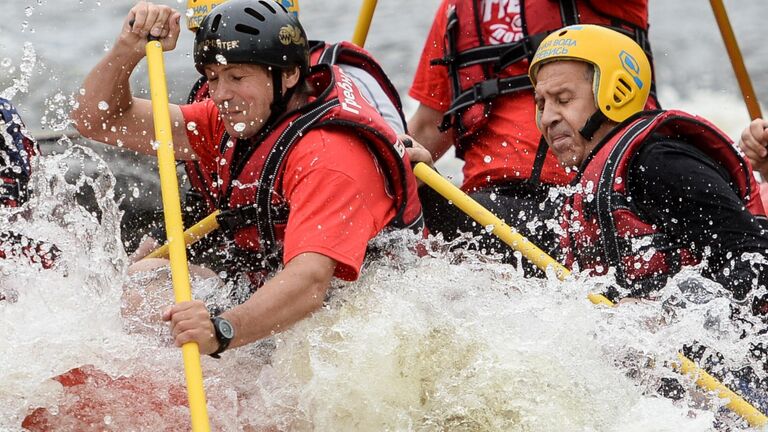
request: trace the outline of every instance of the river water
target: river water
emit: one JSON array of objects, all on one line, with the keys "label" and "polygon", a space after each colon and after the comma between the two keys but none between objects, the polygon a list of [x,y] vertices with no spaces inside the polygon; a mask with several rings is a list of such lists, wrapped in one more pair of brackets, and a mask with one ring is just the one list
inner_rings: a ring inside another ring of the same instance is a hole
[{"label": "river water", "polygon": [[[397,238],[386,239],[387,256],[370,263],[359,282],[337,286],[325,309],[262,345],[227,352],[220,361],[202,359],[213,430],[238,431],[252,426],[263,430],[666,431],[746,430],[746,426],[718,407],[722,402],[696,391],[689,380],[678,378],[688,391],[679,402],[654,396],[659,381],[678,377],[670,368],[680,347],[695,340],[724,354],[726,368],[738,369],[749,356],[747,347],[759,337],[732,324],[727,301],[717,296],[718,288],[705,283],[694,295],[680,293],[678,279],[669,284],[658,302],[621,305],[618,309],[595,308],[584,297],[607,281],[577,278],[568,282],[524,279],[516,269],[466,251],[446,252],[438,241],[427,244],[428,256],[420,259]],[[11,230],[60,247],[61,259],[51,271],[21,259],[0,260],[0,292],[17,301],[0,303],[0,431],[16,431],[35,407],[47,410],[48,430],[172,431],[189,429],[188,411],[177,401],[184,398],[180,350],[170,347],[164,326],[144,323],[169,299],[147,299],[148,307],[131,319],[122,319],[119,300],[125,283],[141,284],[144,280],[128,280],[120,217],[156,204],[156,177],[147,160],[63,138],[38,161],[32,201],[19,210],[0,209],[0,231]],[[62,136],[69,130],[66,115],[80,81],[112,42],[132,0],[6,0],[0,27],[0,93],[14,100],[31,131]],[[662,105],[705,115],[734,137],[749,121],[708,4],[699,0],[651,1],[651,33]],[[378,56],[404,96],[438,1],[380,1],[366,47]],[[760,100],[768,97],[768,58],[761,34],[763,0],[726,1]],[[359,2],[303,1],[301,16],[311,38],[338,40],[351,35]],[[182,101],[196,76],[189,57],[192,35],[185,31],[176,52],[165,55],[172,101]],[[50,377],[89,364],[90,382],[67,389]],[[145,67],[134,73],[134,91],[146,91]],[[441,169],[458,177],[458,161],[447,160]],[[204,296],[212,288],[194,282],[196,296]],[[86,208],[78,204],[85,190],[89,198]],[[415,110],[415,102],[405,97],[408,112]],[[167,0],[167,4],[183,9],[182,2]]]}]

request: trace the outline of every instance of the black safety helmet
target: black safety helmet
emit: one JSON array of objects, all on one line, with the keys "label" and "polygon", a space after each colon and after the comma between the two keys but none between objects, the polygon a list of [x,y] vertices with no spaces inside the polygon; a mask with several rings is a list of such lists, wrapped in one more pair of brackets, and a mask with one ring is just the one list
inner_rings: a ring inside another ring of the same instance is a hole
[{"label": "black safety helmet", "polygon": [[214,8],[203,20],[195,35],[194,58],[196,69],[202,74],[204,65],[211,64],[236,63],[256,64],[275,67],[282,70],[298,66],[304,76],[309,66],[309,49],[307,36],[298,19],[281,5],[273,0],[230,0]]}]

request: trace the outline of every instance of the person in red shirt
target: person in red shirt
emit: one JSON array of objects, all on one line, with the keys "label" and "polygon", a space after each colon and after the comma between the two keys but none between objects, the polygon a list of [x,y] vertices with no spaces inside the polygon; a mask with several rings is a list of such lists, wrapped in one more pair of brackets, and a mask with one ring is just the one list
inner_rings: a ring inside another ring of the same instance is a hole
[{"label": "person in red shirt", "polygon": [[[439,7],[425,44],[409,95],[421,103],[408,124],[410,134],[438,160],[450,147],[455,146],[457,156],[464,160],[462,189],[483,205],[547,250],[552,250],[556,243],[552,230],[542,223],[557,214],[558,204],[547,198],[550,187],[568,184],[573,174],[558,164],[535,125],[536,114],[531,86],[526,74],[529,62],[539,43],[548,33],[569,24],[586,23],[606,25],[631,35],[650,54],[647,36],[647,0],[615,2],[603,0],[529,0],[525,2],[489,0],[444,0]],[[420,190],[428,228],[434,233],[441,232],[448,239],[455,237],[456,231],[480,233],[480,228],[435,193],[422,186]],[[505,252],[510,250],[490,236],[486,236],[488,251]]]},{"label": "person in red shirt", "polygon": [[[246,272],[257,289],[246,301],[212,318],[203,301],[183,302],[170,307],[163,313],[178,346],[196,341],[202,353],[217,356],[226,349],[245,345],[280,331],[321,307],[333,276],[352,281],[358,277],[369,241],[386,227],[419,227],[422,221],[415,181],[402,143],[341,70],[328,64],[308,68],[308,40],[299,20],[278,4],[245,0],[231,0],[212,9],[195,35],[194,66],[209,79],[210,100],[170,108],[176,157],[196,160],[217,182],[216,199],[222,212],[218,223],[231,239],[235,257],[232,271]],[[130,10],[115,45],[86,77],[78,106],[72,114],[82,135],[106,143],[122,142],[126,148],[153,155],[151,101],[130,96],[129,76],[143,56],[147,34],[158,37],[166,51],[174,48],[178,37],[180,14],[169,7],[140,2]],[[163,261],[141,260],[141,269],[167,264]]]}]

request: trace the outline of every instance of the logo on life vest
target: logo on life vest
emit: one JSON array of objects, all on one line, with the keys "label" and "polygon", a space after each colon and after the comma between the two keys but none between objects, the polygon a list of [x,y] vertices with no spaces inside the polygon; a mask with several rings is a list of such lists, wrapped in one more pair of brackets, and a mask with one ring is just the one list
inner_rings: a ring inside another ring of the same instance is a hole
[{"label": "logo on life vest", "polygon": [[342,109],[355,114],[359,114],[361,107],[356,98],[352,81],[341,69],[338,69],[341,81],[337,82],[337,86],[341,88],[343,97],[341,104]]},{"label": "logo on life vest", "polygon": [[288,45],[292,44],[299,45],[305,45],[306,43],[301,31],[297,26],[291,25],[286,25],[281,28],[279,32],[278,37],[280,41],[283,45]]}]

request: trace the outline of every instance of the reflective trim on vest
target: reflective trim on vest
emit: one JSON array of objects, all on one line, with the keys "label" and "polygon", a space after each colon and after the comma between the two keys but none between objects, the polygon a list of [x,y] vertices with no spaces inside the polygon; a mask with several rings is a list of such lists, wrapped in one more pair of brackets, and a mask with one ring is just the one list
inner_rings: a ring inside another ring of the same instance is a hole
[{"label": "reflective trim on vest", "polygon": [[639,286],[650,283],[663,286],[668,276],[677,272],[681,266],[696,264],[701,258],[682,244],[678,244],[661,230],[641,218],[628,198],[627,177],[631,160],[651,134],[673,137],[694,144],[707,155],[725,166],[748,210],[757,217],[765,216],[757,185],[747,162],[728,137],[707,121],[680,111],[642,112],[621,124],[594,149],[584,164],[582,172],[573,183],[578,192],[568,199],[564,212],[564,227],[567,234],[563,239],[563,246],[568,255],[567,266],[578,263],[581,270],[589,269],[594,274],[606,274],[610,266],[615,268],[617,282],[624,287]]},{"label": "reflective trim on vest", "polygon": [[221,143],[221,152],[224,163],[218,164],[221,183],[219,208],[224,211],[219,220],[223,227],[232,230],[237,247],[257,254],[263,267],[272,270],[280,264],[282,236],[288,216],[288,207],[284,197],[282,179],[285,162],[291,150],[309,130],[331,126],[348,128],[365,141],[381,167],[397,209],[396,215],[388,226],[395,228],[411,227],[420,229],[423,225],[421,209],[417,194],[417,185],[405,149],[387,124],[363,98],[347,76],[338,67],[322,64],[311,67],[307,82],[319,83],[315,91],[317,99],[297,110],[287,114],[277,121],[275,127],[249,140],[239,140],[233,145],[228,145],[229,138],[225,133]]}]

